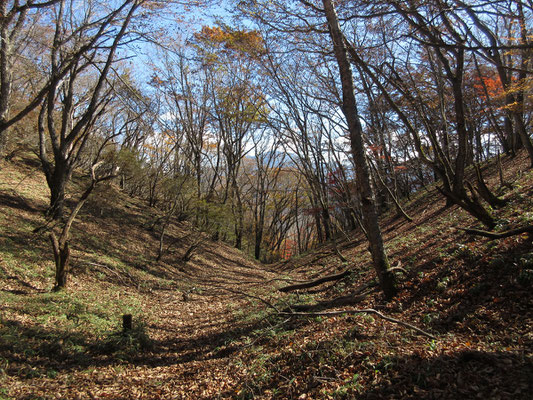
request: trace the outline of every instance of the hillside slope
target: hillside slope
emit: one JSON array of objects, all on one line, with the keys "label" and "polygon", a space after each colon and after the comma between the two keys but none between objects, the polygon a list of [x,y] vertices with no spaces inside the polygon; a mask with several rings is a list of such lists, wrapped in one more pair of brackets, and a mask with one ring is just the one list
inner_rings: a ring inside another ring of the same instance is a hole
[{"label": "hillside slope", "polygon": [[[533,236],[526,234],[495,240],[466,234],[458,228],[481,227],[459,207],[447,207],[444,200],[433,187],[416,194],[405,208],[415,221],[410,223],[394,215],[386,216],[382,223],[387,251],[393,265],[399,267],[400,291],[393,302],[387,303],[375,285],[375,274],[369,266],[370,258],[364,238],[358,234],[338,246],[348,263],[341,262],[331,246],[324,246],[311,254],[278,265],[278,269],[300,280],[310,280],[350,268],[354,272],[342,281],[328,283],[298,294],[301,299],[312,294],[313,302],[351,295],[358,300],[353,306],[340,308],[346,310],[371,308],[434,333],[434,340],[418,335],[413,331],[368,314],[337,316],[325,319],[319,315],[300,323],[289,339],[279,338],[257,352],[250,351],[248,361],[269,354],[262,371],[266,376],[280,370],[260,384],[252,379],[249,384],[252,393],[268,390],[279,390],[283,393],[305,393],[293,398],[421,399],[464,399],[477,398],[500,399],[530,399],[533,389]],[[494,212],[500,221],[499,231],[532,224],[533,220],[533,171],[527,169],[527,159],[523,156],[503,161],[504,182],[511,187],[502,190],[509,205]],[[490,187],[498,188],[500,182],[495,161],[484,167]],[[281,376],[298,378],[285,381]]]},{"label": "hillside slope", "polygon": [[[131,399],[293,398],[298,399],[337,398],[445,398],[527,399],[533,392],[533,320],[532,316],[533,254],[532,237],[523,234],[496,241],[467,235],[455,228],[475,225],[469,216],[455,207],[447,208],[434,188],[419,192],[405,207],[414,218],[412,223],[387,215],[382,224],[391,263],[402,268],[400,293],[394,301],[385,303],[376,285],[364,239],[358,234],[339,242],[339,249],[349,262],[342,263],[328,244],[309,254],[271,267],[256,265],[226,245],[204,239],[189,263],[179,259],[200,234],[185,223],[175,223],[165,242],[173,246],[157,263],[158,235],[148,229],[156,217],[153,211],[110,186],[102,186],[84,209],[73,229],[73,264],[68,290],[51,294],[53,282],[52,250],[45,235],[31,232],[42,223],[48,194],[43,179],[33,158],[3,164],[0,173],[0,399],[104,398]],[[499,230],[533,223],[533,172],[528,170],[525,155],[504,161],[507,207],[495,211],[502,222]],[[373,308],[393,318],[413,324],[434,335],[434,340],[368,313],[329,316],[313,315],[301,317],[282,315],[277,312],[350,294],[359,302],[339,309],[348,310]],[[343,280],[288,294],[279,293],[278,286],[342,271],[349,268],[353,271]],[[121,315],[133,313],[134,329],[128,336],[120,333]],[[491,188],[500,185],[494,165],[488,165]]]},{"label": "hillside slope", "polygon": [[[151,398],[164,398],[168,393],[192,399],[195,385],[199,394],[202,378],[209,382],[211,394],[220,387],[222,376],[211,382],[211,377],[221,358],[216,349],[247,326],[234,320],[246,300],[237,292],[259,286],[273,275],[255,265],[229,246],[203,238],[190,261],[181,261],[181,257],[202,234],[194,231],[187,222],[173,224],[165,236],[165,248],[170,247],[159,262],[154,261],[158,253],[159,235],[149,229],[157,215],[138,200],[127,197],[112,186],[102,185],[83,209],[72,230],[72,266],[67,290],[57,293],[49,292],[53,286],[53,254],[47,235],[32,232],[44,223],[43,212],[47,203],[47,191],[43,177],[33,159],[21,159],[12,164],[4,164],[0,172],[0,310],[0,398],[141,398],[146,391]],[[134,329],[131,335],[121,336],[121,316],[126,313],[133,314]],[[75,183],[72,192],[79,191]]]}]

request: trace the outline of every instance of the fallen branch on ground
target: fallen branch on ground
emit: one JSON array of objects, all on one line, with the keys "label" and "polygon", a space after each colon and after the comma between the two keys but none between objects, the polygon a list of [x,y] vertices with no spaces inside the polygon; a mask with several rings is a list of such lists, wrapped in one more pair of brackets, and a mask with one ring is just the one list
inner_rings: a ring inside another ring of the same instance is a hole
[{"label": "fallen branch on ground", "polygon": [[287,286],[277,289],[282,292],[287,292],[295,290],[309,288],[317,286],[323,283],[332,281],[339,280],[349,275],[352,271],[349,269],[342,272],[342,273],[325,276],[321,278],[314,280],[301,283]]},{"label": "fallen branch on ground", "polygon": [[359,295],[351,294],[347,296],[338,297],[332,300],[325,301],[321,301],[313,304],[300,304],[290,305],[282,312],[289,312],[300,311],[311,312],[316,310],[320,310],[330,308],[345,306],[354,305],[362,301],[367,297],[368,293]]},{"label": "fallen branch on ground", "polygon": [[[248,283],[260,283],[264,285],[266,285],[266,284],[278,281],[285,282],[295,282],[304,283],[308,281],[288,278],[273,278],[266,281],[251,281]],[[244,281],[240,283],[246,283],[248,282]]]},{"label": "fallen branch on ground", "polygon": [[377,286],[377,282],[370,281],[353,292],[346,296],[338,297],[331,300],[322,301],[312,304],[298,304],[288,305],[286,309],[282,310],[285,312],[304,311],[308,312],[321,310],[329,308],[339,307],[351,305],[352,306],[364,300],[371,292],[367,290]]},{"label": "fallen branch on ground", "polygon": [[397,272],[397,271],[401,272],[406,275],[407,275],[407,271],[403,268],[398,266],[397,267],[393,267],[388,270],[388,272]]},{"label": "fallen branch on ground", "polygon": [[[223,287],[217,287],[220,289],[233,293],[256,299],[275,311],[277,315],[294,316],[333,316],[345,314],[359,314],[363,313],[376,315],[383,319],[403,326],[412,329],[421,334],[435,340],[437,339],[435,336],[411,324],[385,315],[374,309],[364,309],[346,310],[326,312],[294,312],[293,310],[298,309],[297,306],[291,306],[290,311],[280,311],[278,308],[268,301],[258,296],[252,295],[248,293]],[[333,301],[318,303],[308,306],[315,307],[326,304],[329,306],[337,306],[340,304],[335,304],[336,300],[339,303],[350,298],[351,298],[352,303],[362,300],[359,297],[365,298],[367,294],[357,297],[352,294],[352,295],[335,299]],[[371,287],[369,283],[359,291],[359,293],[366,288]],[[302,307],[306,305],[298,305]]]},{"label": "fallen branch on ground", "polygon": [[469,234],[473,235],[482,236],[492,239],[499,239],[513,236],[518,235],[524,233],[533,233],[533,224],[525,227],[514,229],[503,232],[494,232],[486,231],[470,228],[462,228],[458,227],[457,229],[461,230]]},{"label": "fallen branch on ground", "polygon": [[283,315],[304,316],[334,316],[346,314],[359,314],[363,313],[368,314],[373,314],[387,321],[395,323],[411,329],[425,336],[435,340],[437,339],[435,336],[413,325],[408,323],[385,315],[378,311],[374,309],[356,309],[354,310],[345,310],[326,312],[283,312],[279,314]]},{"label": "fallen branch on ground", "polygon": [[127,277],[131,282],[135,282],[135,279],[129,274],[124,271],[121,271],[121,273],[119,273],[108,266],[103,264],[99,264],[94,262],[84,261],[82,261],[77,264],[73,265],[71,269],[84,265],[95,267],[100,270],[105,269],[107,272],[112,274],[116,276],[120,282],[124,284],[128,282],[123,278]]},{"label": "fallen branch on ground", "polygon": [[401,261],[398,261],[398,264],[394,267],[389,268],[388,272],[394,272],[398,271],[404,273],[402,274],[407,275],[407,271],[403,268],[401,266]]},{"label": "fallen branch on ground", "polygon": [[193,256],[195,252],[200,246],[202,241],[202,237],[198,237],[190,246],[185,253],[181,258],[181,261],[186,262],[190,261]]}]

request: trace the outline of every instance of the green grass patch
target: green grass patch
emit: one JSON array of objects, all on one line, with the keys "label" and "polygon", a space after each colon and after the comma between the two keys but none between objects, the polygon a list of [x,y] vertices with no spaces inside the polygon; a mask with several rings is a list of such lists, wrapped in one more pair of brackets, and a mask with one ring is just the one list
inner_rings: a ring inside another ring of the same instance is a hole
[{"label": "green grass patch", "polygon": [[[148,347],[149,339],[143,322],[140,299],[133,296],[118,298],[114,292],[95,289],[94,291],[74,292],[65,291],[24,295],[1,292],[0,297],[6,309],[11,311],[0,320],[0,350],[16,357],[30,358],[35,357],[60,358],[64,359],[82,357],[86,352],[128,354]],[[121,319],[123,314],[134,314],[134,329],[127,335],[121,335]],[[12,317],[12,313],[20,317]]]}]

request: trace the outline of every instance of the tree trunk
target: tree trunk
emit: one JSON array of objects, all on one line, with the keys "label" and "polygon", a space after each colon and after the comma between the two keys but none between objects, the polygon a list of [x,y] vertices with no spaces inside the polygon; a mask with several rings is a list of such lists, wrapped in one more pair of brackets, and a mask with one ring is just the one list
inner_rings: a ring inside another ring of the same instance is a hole
[{"label": "tree trunk", "polygon": [[116,177],[116,173],[111,174],[100,178],[96,178],[95,171],[100,163],[92,164],[91,173],[92,182],[81,196],[76,205],[70,214],[62,229],[58,239],[53,231],[49,235],[52,245],[54,255],[56,271],[55,276],[55,283],[54,290],[56,291],[65,287],[67,283],[68,266],[70,257],[69,240],[68,242],[70,230],[75,219],[78,214],[95,187],[97,183]]},{"label": "tree trunk", "polygon": [[332,237],[330,217],[329,211],[326,206],[323,206],[321,212],[322,220],[324,228],[325,240],[325,241],[329,241]]},{"label": "tree trunk", "polygon": [[65,185],[66,187],[67,173],[60,169],[56,166],[55,170],[51,178],[49,187],[51,192],[50,203],[49,209],[47,210],[47,214],[51,216],[54,220],[58,220],[63,217],[64,213]]},{"label": "tree trunk", "polygon": [[460,49],[457,54],[457,62],[456,73],[454,74],[447,68],[447,75],[452,84],[453,95],[454,99],[454,108],[456,120],[458,140],[458,152],[455,163],[454,178],[451,193],[449,196],[453,202],[459,205],[489,228],[493,228],[496,224],[494,218],[488,210],[486,209],[475,195],[472,188],[470,198],[465,187],[465,170],[468,159],[468,132],[466,126],[466,121],[464,105],[463,88],[464,50]]},{"label": "tree trunk", "polygon": [[7,137],[8,133],[7,129],[4,129],[0,128],[0,157],[3,157],[6,151],[7,147]]},{"label": "tree trunk", "polygon": [[50,237],[53,249],[55,262],[55,280],[54,291],[58,291],[66,287],[67,281],[68,269],[68,265],[70,257],[70,253],[68,241],[60,242],[52,231]]},{"label": "tree trunk", "polygon": [[326,15],[335,55],[339,68],[342,85],[343,101],[342,107],[349,129],[351,147],[356,167],[357,182],[361,194],[364,219],[365,225],[368,235],[373,262],[381,287],[387,299],[391,299],[397,292],[395,276],[389,269],[390,265],[385,251],[371,184],[369,168],[366,160],[362,128],[359,118],[354,91],[353,77],[344,42],[344,37],[340,29],[338,18],[332,0],[323,0]]},{"label": "tree trunk", "polygon": [[261,220],[257,223],[255,234],[255,238],[254,255],[256,260],[260,260],[261,246],[263,234],[263,224]]},{"label": "tree trunk", "polygon": [[235,233],[236,237],[235,242],[235,248],[239,249],[240,251],[242,248],[242,244],[244,225],[243,208],[242,204],[239,193],[237,196],[237,212],[235,226]]},{"label": "tree trunk", "polygon": [[13,59],[12,45],[9,32],[8,33],[9,25],[7,22],[8,6],[8,1],[1,1],[0,10],[3,20],[1,25],[0,36],[1,41],[0,46],[0,157],[3,157],[7,148],[8,134],[8,129],[6,122],[8,118],[10,105],[12,85],[12,65]]},{"label": "tree trunk", "polygon": [[[528,66],[532,55],[531,48],[524,49],[521,52],[521,59],[518,80],[520,88],[517,93],[516,98],[516,102],[517,106],[513,113],[514,120],[518,135],[529,156],[530,162],[530,167],[533,168],[533,144],[527,131],[526,125],[524,120],[525,100],[524,88],[526,85]],[[521,42],[524,44],[528,43],[529,38],[522,4],[519,2],[518,6],[520,15],[520,20]]]},{"label": "tree trunk", "polygon": [[256,233],[256,239],[254,249],[254,256],[256,260],[260,260],[261,246],[260,238],[259,240]]},{"label": "tree trunk", "polygon": [[319,212],[313,212],[317,233],[317,238],[319,243],[323,243],[324,242],[324,238],[322,228],[321,219],[318,213]]},{"label": "tree trunk", "polygon": [[455,163],[454,177],[452,189],[454,193],[459,196],[463,196],[465,190],[464,185],[464,176],[467,159],[468,145],[468,134],[466,126],[463,93],[463,82],[464,51],[459,49],[457,57],[457,69],[455,74],[452,74],[451,71],[447,70],[447,74],[452,84],[454,103],[454,107],[456,122],[456,128],[458,139],[458,148]]},{"label": "tree trunk", "polygon": [[475,164],[475,168],[477,181],[477,189],[482,198],[493,208],[501,208],[507,204],[507,200],[500,198],[493,194],[486,184],[482,174],[481,168],[479,164]]}]

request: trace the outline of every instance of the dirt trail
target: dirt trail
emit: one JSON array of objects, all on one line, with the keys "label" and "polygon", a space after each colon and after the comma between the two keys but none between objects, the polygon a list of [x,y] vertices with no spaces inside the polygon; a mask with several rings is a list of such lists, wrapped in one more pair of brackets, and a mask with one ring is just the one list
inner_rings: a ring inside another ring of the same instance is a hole
[{"label": "dirt trail", "polygon": [[240,350],[241,346],[231,345],[231,339],[247,333],[251,328],[235,317],[235,313],[251,300],[242,293],[254,292],[275,276],[258,265],[246,260],[235,251],[222,247],[209,256],[220,259],[215,265],[195,269],[189,281],[191,291],[155,290],[146,298],[145,311],[150,320],[147,330],[153,346],[149,351],[140,353],[138,357],[127,362],[114,360],[89,362],[90,368],[75,367],[66,374],[61,374],[53,379],[41,378],[13,383],[20,386],[11,394],[32,394],[32,398],[105,399],[195,399],[234,398],[239,388],[239,383],[235,381],[230,362],[235,352]]}]

